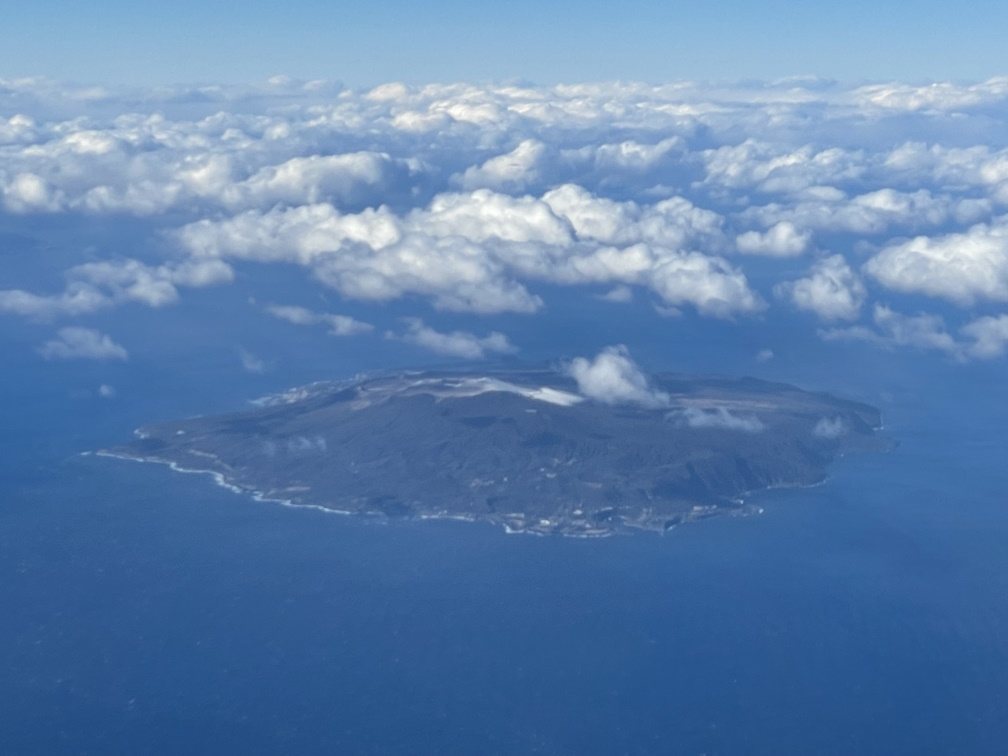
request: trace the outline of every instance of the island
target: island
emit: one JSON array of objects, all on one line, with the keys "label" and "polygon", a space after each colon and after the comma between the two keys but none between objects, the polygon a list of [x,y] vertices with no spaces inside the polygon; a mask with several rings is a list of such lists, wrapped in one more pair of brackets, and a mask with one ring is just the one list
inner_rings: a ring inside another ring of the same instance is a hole
[{"label": "island", "polygon": [[882,424],[879,410],[865,404],[761,380],[667,374],[651,377],[652,402],[604,402],[581,394],[577,383],[561,368],[469,372],[426,371],[366,376],[347,381],[316,383],[260,399],[246,410],[138,428],[135,439],[99,454],[170,465],[175,470],[209,473],[221,484],[264,500],[382,518],[448,518],[496,523],[511,532],[593,537],[633,531],[665,532],[681,524],[718,515],[747,515],[761,510],[746,501],[748,493],[774,487],[808,486],[825,480],[832,460],[848,452],[882,450],[893,443],[876,433]]}]

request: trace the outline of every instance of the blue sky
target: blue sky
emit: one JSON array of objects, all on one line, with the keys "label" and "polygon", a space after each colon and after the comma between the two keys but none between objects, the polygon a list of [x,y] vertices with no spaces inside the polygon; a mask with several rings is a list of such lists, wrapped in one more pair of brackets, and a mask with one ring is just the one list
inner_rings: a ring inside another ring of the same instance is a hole
[{"label": "blue sky", "polygon": [[252,81],[282,73],[304,79],[327,78],[360,87],[398,79],[411,82],[527,79],[538,83],[614,79],[655,82],[677,79],[770,79],[799,74],[846,80],[981,80],[1000,73],[1003,66],[1003,30],[1008,27],[1008,12],[1003,3],[887,2],[815,3],[780,1],[752,3],[723,0],[708,3],[634,2],[537,3],[527,0],[493,5],[461,2],[409,3],[386,0],[365,4],[317,2],[283,3],[135,3],[118,1],[99,3],[64,2],[22,3],[5,10],[0,37],[0,72],[6,78],[33,75],[89,82],[143,84]]}]

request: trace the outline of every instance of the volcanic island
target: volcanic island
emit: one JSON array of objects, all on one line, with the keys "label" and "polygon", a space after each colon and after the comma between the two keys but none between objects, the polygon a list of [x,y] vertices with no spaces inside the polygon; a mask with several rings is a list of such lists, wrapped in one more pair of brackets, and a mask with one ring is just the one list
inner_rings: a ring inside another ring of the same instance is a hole
[{"label": "volcanic island", "polygon": [[880,412],[873,406],[756,379],[661,374],[650,378],[648,402],[612,402],[586,396],[562,367],[474,372],[422,371],[366,376],[347,381],[315,383],[261,399],[242,411],[157,424],[138,429],[133,441],[98,454],[171,465],[176,470],[212,474],[220,484],[265,500],[380,518],[453,519],[493,522],[512,532],[592,537],[635,531],[665,532],[681,524],[719,515],[744,515],[762,511],[744,500],[748,493],[768,488],[805,486],[823,482],[834,459],[849,452],[883,450],[893,443],[877,433],[882,424]]}]

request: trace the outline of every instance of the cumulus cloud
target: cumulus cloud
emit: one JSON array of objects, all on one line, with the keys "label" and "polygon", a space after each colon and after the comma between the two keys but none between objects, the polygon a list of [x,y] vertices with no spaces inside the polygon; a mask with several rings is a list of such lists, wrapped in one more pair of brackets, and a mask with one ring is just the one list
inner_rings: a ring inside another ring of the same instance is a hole
[{"label": "cumulus cloud", "polygon": [[881,305],[876,305],[873,318],[875,327],[871,328],[860,326],[820,331],[820,336],[827,341],[861,341],[885,348],[907,347],[923,351],[936,351],[944,353],[957,361],[986,360],[1002,357],[1008,349],[1008,315],[980,317],[966,323],[953,332],[948,329],[943,318],[937,315],[923,313],[911,316],[901,314]]},{"label": "cumulus cloud", "polygon": [[128,360],[128,354],[126,349],[114,341],[107,335],[96,330],[80,327],[66,327],[57,331],[57,338],[46,342],[37,350],[44,359],[57,359]]},{"label": "cumulus cloud", "polygon": [[876,305],[873,312],[874,329],[858,326],[820,331],[821,337],[827,341],[863,341],[887,348],[898,347],[909,347],[923,351],[933,350],[956,356],[961,355],[961,348],[955,339],[947,330],[943,319],[939,316],[925,313],[910,316],[899,313],[883,305]]},{"label": "cumulus cloud", "polygon": [[805,252],[811,239],[811,234],[807,232],[800,232],[790,221],[779,221],[764,232],[750,231],[740,234],[736,240],[736,247],[739,252],[746,254],[754,254],[781,257],[797,256]]},{"label": "cumulus cloud", "polygon": [[684,197],[673,197],[650,204],[639,204],[633,201],[618,201],[596,196],[582,186],[568,183],[546,192],[541,199],[556,216],[566,221],[578,240],[617,246],[646,243],[671,249],[682,249],[700,241],[711,251],[727,246],[722,234],[723,219],[715,212],[698,207]]},{"label": "cumulus cloud", "polygon": [[359,152],[336,155],[316,155],[292,158],[278,165],[265,166],[243,181],[230,183],[225,176],[209,178],[205,193],[219,192],[221,203],[230,208],[271,207],[279,204],[292,205],[312,204],[325,201],[337,204],[358,203],[399,178],[409,175],[410,167],[406,162],[393,160],[387,153]]},{"label": "cumulus cloud", "polygon": [[58,192],[50,186],[46,180],[34,173],[24,172],[16,175],[6,183],[0,187],[0,196],[5,209],[14,213],[47,212],[56,212],[61,208],[62,202]]},{"label": "cumulus cloud", "polygon": [[846,433],[847,429],[842,417],[838,416],[833,418],[821,417],[812,429],[812,435],[817,438],[825,440],[831,440],[839,438]]},{"label": "cumulus cloud", "polygon": [[625,285],[620,285],[597,297],[603,301],[614,303],[628,303],[633,301],[633,292],[631,288]]},{"label": "cumulus cloud", "polygon": [[266,372],[267,368],[265,361],[243,348],[239,348],[237,351],[238,356],[244,370],[249,373],[258,374]]},{"label": "cumulus cloud", "polygon": [[835,147],[817,150],[808,145],[783,150],[770,143],[749,139],[740,144],[723,146],[703,152],[707,175],[703,183],[721,189],[756,189],[765,193],[796,193],[811,187],[834,184],[860,178],[868,170],[859,151]]},{"label": "cumulus cloud", "polygon": [[671,155],[679,152],[685,147],[681,137],[673,136],[659,141],[653,144],[643,143],[636,140],[627,140],[617,143],[608,143],[584,150],[590,153],[597,168],[608,170],[618,169],[624,171],[647,171],[660,164]]},{"label": "cumulus cloud", "polygon": [[[911,230],[942,225],[951,219],[958,221],[973,221],[990,212],[990,203],[982,200],[957,198],[944,194],[936,196],[924,189],[911,193],[885,188],[850,197],[844,192],[833,187],[818,186],[803,190],[792,203],[776,202],[746,209],[738,216],[745,222],[788,224],[818,231],[854,233],[864,235],[877,235],[894,228]],[[762,237],[752,237],[752,243],[758,242]],[[739,251],[746,252],[740,245]]]},{"label": "cumulus cloud", "polygon": [[647,378],[632,359],[627,348],[623,344],[606,348],[593,359],[578,357],[571,361],[566,370],[577,383],[579,392],[586,397],[608,404],[635,404],[650,408],[668,406],[669,394],[651,387]]},{"label": "cumulus cloud", "polygon": [[[1008,78],[972,84],[880,85],[853,88],[805,78],[750,85],[598,83],[552,86],[388,83],[367,92],[277,77],[256,85],[163,88],[143,95],[25,78],[0,84],[0,211],[13,227],[34,215],[138,216],[161,236],[140,259],[99,259],[67,269],[62,290],[0,290],[0,311],[38,319],[71,318],[131,303],[157,308],[178,302],[183,288],[228,283],[235,263],[290,264],[349,299],[383,302],[419,296],[438,309],[470,313],[540,313],[555,287],[585,287],[617,302],[644,291],[659,311],[738,319],[765,311],[767,291],[826,320],[855,320],[867,296],[860,275],[894,291],[946,299],[966,308],[984,301],[1008,302],[1008,221],[998,216],[1008,204],[1008,157],[1003,125],[1008,109]],[[829,331],[836,337],[924,348],[966,358],[1002,355],[1001,319],[981,317],[950,330],[926,316],[878,316],[867,326]],[[814,240],[847,248],[869,235],[874,254],[858,272],[839,256],[827,257],[797,281],[766,280],[766,263],[751,256],[789,257],[807,254]],[[368,328],[347,316],[286,311],[286,319],[348,335]],[[894,145],[893,136],[909,133],[917,140]],[[267,302],[283,295],[268,290],[255,295]]]},{"label": "cumulus cloud", "polygon": [[932,238],[923,236],[887,246],[865,264],[865,271],[886,287],[897,291],[921,293],[950,300],[962,306],[971,306],[977,299],[1008,300],[1008,219],[1002,217],[992,224],[977,224],[966,231]]},{"label": "cumulus cloud", "polygon": [[131,259],[81,264],[68,270],[66,274],[68,281],[63,293],[42,295],[16,289],[0,291],[0,311],[38,319],[48,319],[59,316],[74,316],[88,313],[127,302],[136,302],[155,308],[174,303],[179,297],[177,286],[202,287],[231,282],[234,273],[228,264],[218,259],[199,259],[161,265],[156,267]]},{"label": "cumulus cloud", "polygon": [[759,433],[766,427],[755,415],[737,415],[722,407],[705,408],[692,406],[669,413],[668,418],[681,426],[696,429],[716,429],[749,433]]},{"label": "cumulus cloud", "polygon": [[22,290],[0,290],[0,311],[40,319],[46,319],[59,315],[75,315],[92,312],[111,304],[111,299],[96,288],[84,282],[71,282],[61,294],[53,295],[40,295]]},{"label": "cumulus cloud", "polygon": [[345,216],[328,204],[258,212],[253,210],[222,221],[199,221],[182,228],[178,238],[196,259],[232,258],[296,263],[311,268],[316,278],[350,298],[385,301],[413,293],[430,297],[439,309],[478,312],[535,312],[543,301],[527,289],[528,283],[538,281],[564,285],[646,285],[669,306],[692,305],[702,314],[725,317],[762,311],[766,304],[750,287],[743,272],[718,256],[687,249],[691,246],[719,246],[723,241],[720,216],[677,197],[646,206],[597,198],[578,186],[564,185],[538,198],[508,196],[481,189],[467,195],[452,193],[436,196],[428,206],[399,217],[382,208]]},{"label": "cumulus cloud", "polygon": [[915,85],[896,83],[866,85],[853,91],[851,97],[856,102],[869,104],[879,108],[903,111],[938,111],[966,109],[1008,97],[1008,77],[995,77],[984,82],[968,85],[959,85],[948,82],[936,82],[926,85]]},{"label": "cumulus cloud", "polygon": [[824,320],[855,320],[858,316],[867,294],[864,284],[849,266],[842,255],[834,255],[820,261],[811,270],[809,276],[795,281],[778,284],[774,289],[778,297],[789,299],[796,308],[813,312]]},{"label": "cumulus cloud", "polygon": [[512,152],[489,159],[480,166],[467,168],[460,180],[462,187],[469,190],[484,187],[502,190],[521,191],[539,178],[538,165],[545,151],[545,144],[532,138],[522,141]]},{"label": "cumulus cloud", "polygon": [[267,313],[277,318],[296,325],[311,325],[324,324],[328,326],[330,334],[336,336],[350,336],[373,332],[373,325],[355,319],[350,316],[316,312],[300,306],[278,305],[270,305],[265,308]]},{"label": "cumulus cloud", "polygon": [[406,328],[405,332],[399,335],[389,332],[388,337],[397,338],[438,354],[473,360],[484,359],[488,354],[510,354],[518,350],[503,333],[492,332],[482,338],[465,331],[439,332],[425,324],[420,318],[408,318],[404,320]]},{"label": "cumulus cloud", "polygon": [[989,359],[1002,356],[1005,352],[1008,345],[1008,314],[998,316],[987,316],[979,318],[967,324],[960,329],[962,334],[971,342],[966,347],[966,351],[969,356],[982,359]]}]

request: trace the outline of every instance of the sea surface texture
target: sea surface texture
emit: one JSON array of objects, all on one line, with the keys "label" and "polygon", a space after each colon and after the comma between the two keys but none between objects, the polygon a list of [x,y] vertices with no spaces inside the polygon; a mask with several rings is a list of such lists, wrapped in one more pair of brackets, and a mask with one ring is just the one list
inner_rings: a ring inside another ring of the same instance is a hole
[{"label": "sea surface texture", "polygon": [[[969,391],[935,408],[943,371],[905,378],[884,408],[886,431],[901,443],[890,453],[845,456],[820,487],[761,493],[762,516],[711,519],[672,532],[590,540],[508,535],[492,525],[438,521],[378,522],[260,503],[166,468],[79,455],[127,433],[151,414],[150,400],[94,406],[40,370],[37,376],[2,377],[10,396],[0,467],[0,606],[20,608],[0,613],[0,751],[7,753],[708,753],[998,753],[1008,741],[1008,597],[1008,473],[1003,463],[1006,402],[996,391]],[[166,419],[190,412],[193,401],[172,390],[156,413]],[[221,406],[239,407],[248,387],[220,387]]]}]

